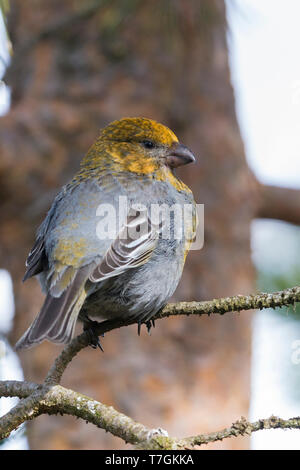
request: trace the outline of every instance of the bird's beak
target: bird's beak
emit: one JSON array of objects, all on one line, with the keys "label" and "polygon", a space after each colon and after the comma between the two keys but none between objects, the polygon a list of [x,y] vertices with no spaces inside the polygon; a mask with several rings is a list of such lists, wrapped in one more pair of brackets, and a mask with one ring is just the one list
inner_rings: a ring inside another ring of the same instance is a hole
[{"label": "bird's beak", "polygon": [[184,145],[180,143],[176,142],[172,144],[167,153],[166,159],[168,167],[174,168],[194,162],[195,162],[195,158],[192,152]]}]

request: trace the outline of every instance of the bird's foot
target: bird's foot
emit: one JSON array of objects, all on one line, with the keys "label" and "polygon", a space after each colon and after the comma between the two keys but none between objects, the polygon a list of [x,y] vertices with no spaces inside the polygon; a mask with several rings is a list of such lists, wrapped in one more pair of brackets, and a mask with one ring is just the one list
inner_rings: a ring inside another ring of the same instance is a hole
[{"label": "bird's foot", "polygon": [[[89,317],[86,317],[84,321],[83,330],[87,332],[90,336],[90,340],[89,344],[93,349],[97,349],[97,346],[103,353],[104,351],[100,342],[99,336],[96,331],[97,331],[97,327],[101,324],[99,322],[91,320]],[[104,334],[99,335],[103,337],[104,337]]]},{"label": "bird's foot", "polygon": [[[150,336],[152,327],[155,328],[155,320],[153,319],[151,320],[149,320],[146,322],[145,323],[147,330],[147,332]],[[142,322],[138,322],[138,335],[140,336]]]}]

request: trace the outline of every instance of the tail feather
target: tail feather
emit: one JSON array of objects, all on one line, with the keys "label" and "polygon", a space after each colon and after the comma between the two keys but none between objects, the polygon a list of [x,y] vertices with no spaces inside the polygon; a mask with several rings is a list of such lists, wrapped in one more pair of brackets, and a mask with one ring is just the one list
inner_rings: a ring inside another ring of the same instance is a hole
[{"label": "tail feather", "polygon": [[72,339],[77,319],[82,306],[86,297],[86,292],[85,294],[84,288],[81,293],[78,297],[73,305],[69,308],[68,312],[64,315],[63,322],[56,321],[52,328],[48,331],[46,339],[56,343],[69,343]]},{"label": "tail feather", "polygon": [[39,314],[29,328],[19,340],[16,345],[17,350],[30,347],[41,342],[45,339],[58,343],[67,343],[71,341],[73,335],[77,317],[86,297],[84,286],[90,271],[89,266],[78,269],[73,281],[61,295],[60,297],[54,297],[48,293],[43,306]]}]

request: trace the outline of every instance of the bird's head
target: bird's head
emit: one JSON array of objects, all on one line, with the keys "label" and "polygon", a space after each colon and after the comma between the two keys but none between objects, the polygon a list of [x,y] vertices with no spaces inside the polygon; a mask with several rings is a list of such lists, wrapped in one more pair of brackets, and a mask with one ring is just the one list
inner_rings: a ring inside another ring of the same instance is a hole
[{"label": "bird's head", "polygon": [[83,165],[94,164],[110,163],[113,169],[130,172],[142,175],[148,175],[165,168],[172,171],[174,168],[196,161],[193,153],[185,146],[179,142],[175,134],[167,127],[155,121],[144,118],[124,118],[120,120],[112,122],[102,130],[99,137],[91,148],[83,161]]}]

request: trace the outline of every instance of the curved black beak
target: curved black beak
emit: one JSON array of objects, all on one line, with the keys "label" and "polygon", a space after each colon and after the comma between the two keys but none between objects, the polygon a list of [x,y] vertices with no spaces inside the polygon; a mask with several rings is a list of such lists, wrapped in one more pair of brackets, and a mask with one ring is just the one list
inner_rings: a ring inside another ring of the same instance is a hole
[{"label": "curved black beak", "polygon": [[173,143],[169,150],[168,150],[166,159],[167,163],[168,166],[172,168],[176,168],[180,166],[195,162],[195,157],[191,151],[184,145],[176,142],[177,143]]}]

